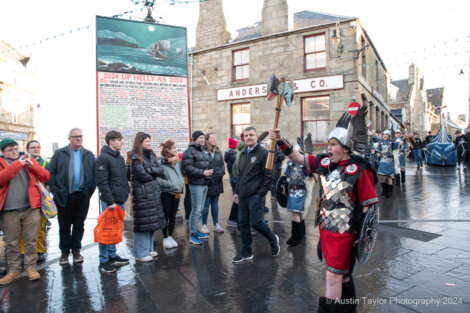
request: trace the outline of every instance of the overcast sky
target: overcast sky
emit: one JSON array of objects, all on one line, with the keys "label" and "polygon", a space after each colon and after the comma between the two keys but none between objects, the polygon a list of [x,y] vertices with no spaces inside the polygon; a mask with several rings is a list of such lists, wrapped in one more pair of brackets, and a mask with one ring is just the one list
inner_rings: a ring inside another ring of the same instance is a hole
[{"label": "overcast sky", "polygon": [[[85,135],[84,146],[96,151],[96,117],[95,26],[95,15],[110,16],[132,10],[136,11],[123,17],[141,21],[147,13],[140,10],[141,4],[135,5],[131,0],[86,0],[76,1],[50,0],[46,1],[32,0],[13,1],[1,0],[0,5],[0,38],[27,55],[32,55],[30,65],[36,69],[36,84],[32,87],[36,92],[41,109],[36,110],[36,135],[48,152],[52,150],[52,142],[58,142],[60,147],[67,143],[67,130],[74,126],[83,128]],[[334,1],[288,0],[290,20],[296,11],[311,10],[360,18],[393,79],[407,78],[409,64],[416,63],[420,70],[420,75],[424,76],[427,88],[445,87],[444,101],[453,115],[468,112],[469,86],[469,50],[470,20],[468,16],[468,1],[405,0],[385,1],[370,0],[358,1],[338,0]],[[193,0],[188,3],[169,5],[170,0],[159,0],[156,6],[154,17],[162,17],[161,21],[167,24],[188,27],[188,46],[194,46],[199,4]],[[228,28],[230,32],[261,20],[263,0],[224,0],[224,7]],[[460,70],[464,71],[465,75],[459,75]],[[63,33],[62,37],[52,38]],[[79,31],[75,30],[87,26]]]}]

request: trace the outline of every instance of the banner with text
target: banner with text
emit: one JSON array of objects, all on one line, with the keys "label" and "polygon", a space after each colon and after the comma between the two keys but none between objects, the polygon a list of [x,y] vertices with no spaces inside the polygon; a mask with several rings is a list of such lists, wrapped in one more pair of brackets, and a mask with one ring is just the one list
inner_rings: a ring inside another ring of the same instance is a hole
[{"label": "banner with text", "polygon": [[176,142],[178,152],[182,152],[187,148],[189,141],[188,81],[186,77],[175,77],[133,74],[97,72],[97,85],[99,149],[105,144],[104,136],[109,130],[116,130],[121,132],[124,138],[122,152],[125,153],[131,149],[135,135],[139,131],[148,133],[151,137],[152,148],[155,152],[160,150],[159,144],[170,139]]},{"label": "banner with text", "polygon": [[190,138],[190,121],[189,112],[186,28],[181,27],[102,17],[96,16],[96,46],[97,112],[98,152],[105,143],[104,137],[109,130],[119,130],[124,138],[122,153],[124,154],[131,149],[136,133],[141,131],[151,135],[151,146],[154,151],[160,152],[160,143],[169,140],[176,141],[178,152],[182,152],[187,148]]}]

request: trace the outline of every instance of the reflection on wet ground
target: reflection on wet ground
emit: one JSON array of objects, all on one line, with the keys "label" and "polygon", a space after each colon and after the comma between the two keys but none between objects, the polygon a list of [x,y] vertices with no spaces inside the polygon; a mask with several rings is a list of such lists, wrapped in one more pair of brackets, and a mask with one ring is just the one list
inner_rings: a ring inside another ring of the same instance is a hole
[{"label": "reflection on wet ground", "polygon": [[[85,262],[80,265],[71,263],[66,266],[59,266],[58,231],[57,220],[53,220],[48,235],[49,246],[46,263],[39,265],[41,280],[31,283],[24,277],[0,289],[0,312],[269,312],[316,312],[318,299],[325,291],[325,265],[316,258],[317,231],[313,226],[312,213],[307,221],[307,241],[298,247],[288,248],[285,243],[290,234],[290,217],[284,208],[274,206],[265,216],[273,230],[281,239],[281,254],[276,258],[270,257],[270,248],[260,234],[254,238],[254,261],[233,266],[231,259],[241,248],[241,241],[234,229],[228,227],[224,234],[211,234],[203,246],[191,246],[187,239],[187,225],[181,222],[174,233],[180,247],[164,252],[161,243],[161,233],[158,234],[156,247],[159,254],[155,261],[148,264],[135,263],[132,256],[132,232],[125,232],[124,241],[118,247],[119,255],[131,259],[131,264],[120,268],[115,275],[101,274],[98,270],[98,248],[93,242],[93,229],[96,223],[97,210],[97,205],[91,209],[86,224],[83,254]],[[372,257],[366,265],[356,267],[355,274],[356,289],[359,300],[358,312],[470,312],[470,209],[470,173],[457,172],[455,168],[429,167],[417,173],[411,166],[408,170],[406,186],[396,187],[394,197],[381,202],[381,217],[383,228],[379,235]],[[229,215],[231,191],[228,186],[220,201],[220,218],[223,223]]]}]

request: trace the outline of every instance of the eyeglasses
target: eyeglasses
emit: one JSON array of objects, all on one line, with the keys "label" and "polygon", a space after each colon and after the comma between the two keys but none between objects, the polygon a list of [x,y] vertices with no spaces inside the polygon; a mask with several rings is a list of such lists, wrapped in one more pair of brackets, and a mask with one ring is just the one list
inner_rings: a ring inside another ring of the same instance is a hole
[{"label": "eyeglasses", "polygon": [[18,152],[19,150],[19,148],[13,148],[9,149],[5,149],[4,152],[10,153],[14,152]]},{"label": "eyeglasses", "polygon": [[80,135],[78,136],[70,136],[70,138],[76,139],[80,139],[84,136],[82,135]]}]

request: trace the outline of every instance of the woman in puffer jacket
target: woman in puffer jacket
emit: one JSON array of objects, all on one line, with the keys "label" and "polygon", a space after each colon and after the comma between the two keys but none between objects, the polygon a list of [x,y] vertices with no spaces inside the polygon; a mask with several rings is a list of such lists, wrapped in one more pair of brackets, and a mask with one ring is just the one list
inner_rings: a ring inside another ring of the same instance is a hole
[{"label": "woman in puffer jacket", "polygon": [[175,142],[171,140],[169,140],[161,144],[161,155],[160,159],[164,172],[164,177],[159,177],[158,180],[161,190],[161,196],[166,223],[165,224],[166,226],[163,230],[163,237],[164,235],[163,245],[166,249],[178,247],[177,243],[173,238],[173,232],[175,227],[176,215],[183,190],[185,184],[184,177],[182,173],[182,168],[181,161],[179,160]]},{"label": "woman in puffer jacket", "polygon": [[163,176],[163,168],[158,162],[155,154],[150,147],[150,135],[140,132],[136,134],[132,149],[128,154],[128,167],[132,186],[133,204],[133,215],[134,247],[133,251],[136,261],[145,262],[151,261],[158,255],[154,249],[154,232],[161,229],[165,228],[165,218],[162,205],[160,188],[156,178]]}]

